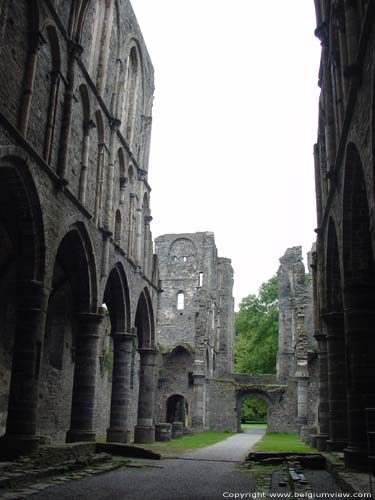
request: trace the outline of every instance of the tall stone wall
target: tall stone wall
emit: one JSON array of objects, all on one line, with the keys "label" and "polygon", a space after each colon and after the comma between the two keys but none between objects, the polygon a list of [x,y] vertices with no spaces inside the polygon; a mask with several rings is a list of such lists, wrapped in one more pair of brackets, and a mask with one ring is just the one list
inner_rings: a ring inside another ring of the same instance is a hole
[{"label": "tall stone wall", "polygon": [[289,393],[288,398],[295,398],[296,416],[296,429],[306,435],[307,431],[304,427],[311,427],[316,426],[318,397],[317,370],[316,352],[317,348],[313,328],[313,311],[312,306],[313,302],[312,277],[310,265],[310,254],[308,258],[309,274],[305,274],[305,269],[302,259],[302,247],[293,247],[288,249],[280,260],[280,267],[278,271],[279,301],[279,345],[277,357],[277,378],[284,383],[295,383],[295,394]]},{"label": "tall stone wall", "polygon": [[233,365],[234,306],[232,293],[233,283],[233,271],[230,259],[218,258],[213,232],[187,234],[171,234],[160,236],[155,241],[155,251],[159,264],[159,275],[161,292],[158,302],[157,324],[158,340],[161,351],[164,352],[159,381],[159,405],[162,417],[166,415],[165,410],[168,399],[174,394],[183,396],[189,409],[189,421],[196,429],[210,426],[209,406],[210,392],[206,383],[213,377],[225,375],[231,372]]},{"label": "tall stone wall", "polygon": [[[2,272],[0,295],[0,434],[6,433],[2,444],[37,446],[39,434],[57,441],[83,439],[104,436],[112,426],[112,438],[117,439],[132,431],[139,415],[138,399],[145,399],[145,384],[150,394],[155,392],[150,350],[156,347],[155,318],[158,289],[157,263],[152,254],[150,191],[148,176],[153,94],[153,67],[130,2],[57,2],[31,1],[2,2],[0,20],[0,265]],[[142,422],[147,424],[152,435],[152,411],[142,400]],[[124,387],[123,379],[129,379],[130,387]]]},{"label": "tall stone wall", "polygon": [[286,384],[279,384],[275,377],[270,375],[260,376],[254,376],[246,374],[225,377],[221,379],[213,379],[208,382],[209,402],[209,412],[210,416],[209,425],[211,429],[222,431],[241,432],[241,418],[242,404],[245,399],[260,398],[266,402],[268,410],[267,415],[267,431],[272,432],[297,433],[297,384],[295,380],[291,380]]}]

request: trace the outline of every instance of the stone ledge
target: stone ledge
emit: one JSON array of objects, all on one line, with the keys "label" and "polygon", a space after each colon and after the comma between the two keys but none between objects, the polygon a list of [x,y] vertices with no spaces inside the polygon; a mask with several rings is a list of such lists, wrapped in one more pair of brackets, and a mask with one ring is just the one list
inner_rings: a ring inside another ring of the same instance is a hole
[{"label": "stone ledge", "polygon": [[161,459],[161,454],[157,453],[145,449],[141,447],[117,443],[96,443],[96,452],[106,453],[116,455],[133,458],[141,458],[159,460]]},{"label": "stone ledge", "polygon": [[369,474],[355,471],[349,469],[345,469],[342,453],[323,453],[327,462],[327,470],[332,474],[340,488],[347,492],[352,494],[365,493],[371,494]]}]

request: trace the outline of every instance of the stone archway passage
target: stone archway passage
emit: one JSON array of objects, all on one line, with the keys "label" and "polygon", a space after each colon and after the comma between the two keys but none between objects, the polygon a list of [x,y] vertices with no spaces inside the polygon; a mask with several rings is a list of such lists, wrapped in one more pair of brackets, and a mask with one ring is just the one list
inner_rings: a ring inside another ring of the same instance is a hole
[{"label": "stone archway passage", "polygon": [[145,443],[155,441],[154,412],[154,404],[156,388],[156,368],[158,351],[154,350],[154,316],[149,291],[145,288],[142,292],[139,298],[136,312],[135,323],[138,339],[138,351],[140,355],[139,386],[138,409],[137,424],[135,428],[134,441],[138,443]]},{"label": "stone archway passage", "polygon": [[184,427],[187,427],[187,422],[189,411],[188,402],[183,396],[178,394],[174,394],[167,399],[166,406],[167,422],[173,424],[173,422],[182,422]]},{"label": "stone archway passage", "polygon": [[5,346],[6,366],[1,363],[2,368],[0,374],[3,381],[4,405],[1,411],[3,415],[3,431],[6,418],[6,432],[1,441],[1,453],[10,457],[36,449],[39,440],[36,436],[37,404],[38,398],[38,381],[46,308],[47,294],[43,283],[45,260],[44,231],[40,205],[35,186],[30,176],[25,161],[10,155],[0,160],[0,295],[3,310],[1,327],[3,343],[6,335],[9,341]]},{"label": "stone archway passage", "polygon": [[241,424],[243,412],[243,405],[245,401],[251,399],[255,400],[259,400],[263,402],[267,409],[267,415],[266,419],[268,423],[269,410],[272,403],[270,395],[266,392],[262,390],[249,388],[248,389],[238,390],[236,397],[236,402],[237,424],[237,432],[242,432]]}]

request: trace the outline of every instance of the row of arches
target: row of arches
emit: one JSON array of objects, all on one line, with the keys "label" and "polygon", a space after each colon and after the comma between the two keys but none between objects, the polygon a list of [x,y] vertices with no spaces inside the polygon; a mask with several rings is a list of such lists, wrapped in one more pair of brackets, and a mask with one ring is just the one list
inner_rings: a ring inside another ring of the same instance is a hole
[{"label": "row of arches", "polygon": [[[46,227],[37,192],[25,161],[9,155],[0,161],[0,320],[1,324],[0,345],[0,425],[5,434],[1,441],[15,454],[37,445],[41,431],[60,440],[72,441],[93,439],[95,435],[95,414],[100,396],[97,392],[101,340],[107,329],[111,339],[110,346],[113,358],[108,400],[108,439],[127,440],[132,424],[130,418],[132,398],[138,399],[138,419],[141,429],[137,436],[138,441],[153,436],[153,404],[149,394],[155,391],[155,321],[151,295],[148,288],[130,288],[123,262],[119,260],[114,264],[105,280],[99,280],[98,265],[90,234],[84,222],[72,222],[55,234],[51,227]],[[138,395],[131,391],[131,380],[136,376]]]},{"label": "row of arches", "polygon": [[[30,2],[5,2],[1,31],[3,38],[1,57],[7,64],[8,81],[0,88],[0,102],[2,110],[49,166],[58,174],[62,185],[66,185],[92,217],[99,228],[103,228],[114,236],[115,243],[140,266],[144,265],[144,249],[150,247],[149,221],[149,187],[145,181],[151,124],[152,84],[144,86],[145,70],[142,53],[143,49],[137,39],[135,31],[120,31],[120,19],[125,10],[115,0],[108,2],[54,3],[60,23],[42,1],[34,0]],[[108,75],[108,96],[101,93],[100,77],[89,79],[87,67],[101,66],[102,76]],[[91,21],[97,26],[97,33],[92,34],[101,48],[95,57],[96,49],[89,50],[94,40],[85,39],[93,33]],[[91,60],[80,59],[80,47],[73,44],[84,40]],[[109,61],[118,66],[116,70],[108,70]],[[11,43],[15,39],[20,40],[16,51]],[[24,74],[20,74],[19,68],[24,68]],[[94,58],[102,61],[94,64]]]},{"label": "row of arches", "polygon": [[[375,278],[374,242],[371,215],[369,207],[373,202],[373,193],[366,179],[360,155],[356,145],[351,143],[347,146],[341,195],[336,200],[337,206],[328,219],[324,232],[318,240],[322,250],[322,259],[320,271],[323,286],[320,290],[321,327],[324,335],[319,337],[320,347],[320,382],[321,386],[320,417],[320,433],[325,436],[325,441],[331,451],[344,451],[347,465],[356,467],[367,465],[367,425],[373,425],[366,421],[366,410],[375,406],[375,390],[371,383],[375,367],[373,354],[375,346],[373,331],[375,327],[374,302]],[[328,414],[324,409],[327,404]]]},{"label": "row of arches", "polygon": [[367,3],[360,0],[348,2],[341,0],[334,2],[323,0],[316,0],[315,5],[317,24],[316,34],[321,41],[322,47],[321,64],[319,76],[319,85],[322,89],[319,106],[319,139],[315,152],[316,157],[319,158],[321,168],[317,180],[319,191],[317,208],[319,220],[327,202],[330,188],[332,184],[332,176],[330,176],[335,164],[337,154],[340,148],[341,135],[352,89],[356,91],[360,78],[360,64],[357,60],[362,28],[368,7]]}]

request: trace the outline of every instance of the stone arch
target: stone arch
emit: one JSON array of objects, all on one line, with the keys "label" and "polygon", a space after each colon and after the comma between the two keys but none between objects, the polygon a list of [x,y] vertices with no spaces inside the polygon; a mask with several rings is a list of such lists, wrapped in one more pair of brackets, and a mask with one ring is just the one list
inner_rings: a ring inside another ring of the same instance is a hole
[{"label": "stone arch", "polygon": [[242,432],[241,427],[241,421],[242,405],[244,401],[249,398],[258,398],[263,400],[267,405],[269,414],[271,408],[273,403],[271,396],[264,390],[256,388],[249,388],[237,391],[236,396],[236,403],[237,425],[237,432]]},{"label": "stone arch", "polygon": [[130,308],[130,298],[128,282],[122,264],[117,263],[112,269],[109,275],[103,297],[103,302],[107,305],[109,312],[111,323],[111,330],[114,332],[129,332],[131,327]]},{"label": "stone arch", "polygon": [[187,276],[191,273],[196,271],[197,263],[197,252],[196,247],[194,243],[191,239],[187,238],[178,238],[171,243],[168,252],[168,265],[175,274],[183,277]]},{"label": "stone arch", "polygon": [[189,403],[186,397],[179,393],[175,393],[166,398],[165,404],[166,422],[172,424],[175,422],[182,422],[184,428],[188,427],[189,411]]},{"label": "stone arch", "polygon": [[50,164],[54,164],[55,157],[57,154],[55,142],[55,138],[57,134],[59,106],[60,97],[61,69],[61,57],[60,42],[56,27],[49,19],[44,28],[50,46],[51,56],[51,60],[49,92],[48,107],[46,120],[44,144],[43,156],[46,162]]},{"label": "stone arch", "polygon": [[375,404],[375,387],[368,385],[368,380],[372,377],[375,370],[375,359],[373,355],[375,348],[375,337],[373,333],[375,329],[375,270],[373,246],[373,238],[364,172],[359,152],[355,144],[351,143],[347,147],[345,163],[343,202],[343,270],[345,325],[347,369],[348,405],[348,446],[345,450],[345,458],[347,466],[358,467],[363,466],[367,463],[366,450],[366,408],[373,408]]},{"label": "stone arch", "polygon": [[17,252],[18,279],[34,279],[43,282],[45,271],[45,242],[43,218],[38,193],[29,171],[27,155],[17,147],[0,147],[0,186],[1,220],[10,219],[7,225],[10,237],[15,241]]},{"label": "stone arch", "polygon": [[177,342],[179,343],[175,343],[171,348],[169,355],[172,356],[175,351],[180,350],[186,352],[187,355],[191,357],[192,361],[193,360],[194,350],[192,346],[185,342]]},{"label": "stone arch", "polygon": [[56,442],[64,442],[70,425],[75,383],[77,376],[77,353],[86,341],[82,333],[83,318],[96,312],[97,297],[96,280],[96,268],[90,240],[83,223],[75,223],[68,228],[59,241],[55,255],[50,295],[48,303],[43,355],[41,367],[40,409],[38,423],[39,432],[43,432]]},{"label": "stone arch", "polygon": [[126,62],[126,72],[124,86],[124,97],[122,107],[122,120],[124,123],[124,136],[131,150],[133,148],[133,139],[135,135],[135,129],[137,125],[137,118],[141,116],[143,112],[144,100],[144,82],[142,54],[137,40],[133,38],[129,43],[127,51]]},{"label": "stone arch", "polygon": [[[22,159],[17,147],[1,147],[0,152],[0,435],[4,434],[8,413],[8,404],[11,409],[11,372],[16,369],[14,359],[19,353],[18,369],[24,360],[25,341],[17,342],[18,328],[22,335],[26,330],[30,340],[34,332],[31,317],[24,313],[29,307],[38,308],[37,287],[42,287],[45,273],[45,248],[43,219],[38,194],[30,174],[26,155]],[[20,396],[15,386],[17,395],[13,407],[20,422],[21,407],[27,407],[33,391],[34,380],[26,374],[27,381],[22,380],[26,391],[30,391],[25,398]],[[22,366],[23,373],[28,374],[28,359]],[[18,428],[18,433],[23,432]]]},{"label": "stone arch", "polygon": [[146,286],[141,293],[139,297],[137,307],[135,319],[135,325],[137,329],[138,343],[139,348],[154,348],[155,344],[155,335],[154,314],[150,294]]},{"label": "stone arch", "polygon": [[75,307],[77,312],[91,312],[96,313],[98,301],[97,269],[94,252],[90,237],[86,228],[83,222],[77,222],[71,224],[68,228],[63,231],[55,247],[54,262],[58,261],[59,257],[68,262],[63,266],[64,270],[73,284],[76,291],[76,298]]}]

